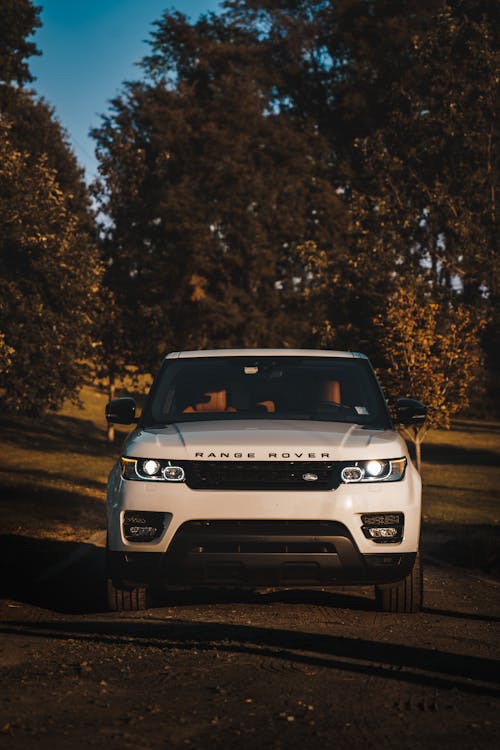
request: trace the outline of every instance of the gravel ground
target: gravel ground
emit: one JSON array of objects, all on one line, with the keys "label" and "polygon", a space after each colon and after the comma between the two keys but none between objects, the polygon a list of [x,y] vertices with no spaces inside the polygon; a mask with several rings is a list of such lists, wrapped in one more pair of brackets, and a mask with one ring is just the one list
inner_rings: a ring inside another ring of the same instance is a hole
[{"label": "gravel ground", "polygon": [[202,591],[172,593],[145,613],[105,613],[102,549],[94,544],[72,545],[10,537],[1,540],[6,583],[0,605],[0,748],[36,750],[92,747],[127,750],[182,748],[372,748],[490,748],[498,742],[500,683],[499,660],[500,583],[426,560],[424,611],[417,615],[393,615],[376,612],[371,589],[336,589],[316,591]]}]

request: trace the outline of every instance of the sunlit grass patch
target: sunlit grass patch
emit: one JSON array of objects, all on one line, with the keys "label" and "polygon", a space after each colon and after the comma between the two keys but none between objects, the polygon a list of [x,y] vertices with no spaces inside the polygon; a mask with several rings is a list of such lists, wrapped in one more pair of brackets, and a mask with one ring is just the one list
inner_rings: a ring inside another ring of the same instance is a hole
[{"label": "sunlit grass patch", "polygon": [[[488,476],[469,467],[459,470],[445,466],[433,467],[432,471],[424,466],[423,513],[425,520],[435,522],[473,524],[477,523],[500,524],[500,494],[493,469],[487,472]],[[462,486],[455,485],[463,480]]]},{"label": "sunlit grass patch", "polygon": [[468,430],[468,423],[461,421],[449,431],[431,431],[422,448],[423,462],[422,476],[424,488],[423,497],[423,514],[428,520],[436,522],[475,523],[500,524],[500,435],[498,423],[487,423],[484,430],[479,430],[480,424],[472,421]]},{"label": "sunlit grass patch", "polygon": [[81,540],[98,530],[105,528],[104,502],[107,476],[115,460],[118,449],[106,443],[104,414],[105,394],[94,387],[85,387],[82,393],[82,407],[67,403],[58,414],[48,414],[38,419],[18,417],[4,417],[1,421],[1,434],[0,443],[3,459],[0,469],[0,514],[3,533],[23,534],[39,538],[54,538],[62,540]]}]

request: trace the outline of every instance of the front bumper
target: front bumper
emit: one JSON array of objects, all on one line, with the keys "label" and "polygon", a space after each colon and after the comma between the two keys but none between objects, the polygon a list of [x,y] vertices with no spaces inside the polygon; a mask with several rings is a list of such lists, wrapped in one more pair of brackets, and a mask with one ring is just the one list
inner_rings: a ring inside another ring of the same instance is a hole
[{"label": "front bumper", "polygon": [[[370,584],[401,580],[411,571],[419,545],[421,508],[421,478],[410,461],[403,481],[366,484],[342,484],[335,489],[315,491],[194,490],[182,483],[124,481],[117,465],[109,478],[107,512],[109,573],[117,584],[165,583],[171,585],[211,585],[268,586]],[[160,537],[149,542],[128,542],[123,533],[123,519],[125,511],[151,511],[165,514],[165,525]],[[396,544],[381,544],[367,538],[362,531],[362,515],[371,513],[402,513],[404,517],[403,539]]]},{"label": "front bumper", "polygon": [[305,585],[312,586],[385,583],[400,580],[410,572],[417,553],[401,553],[388,546],[378,554],[361,554],[347,528],[337,522],[187,522],[178,531],[166,553],[125,552],[108,551],[108,573],[117,586],[161,584],[172,586],[298,586]]}]

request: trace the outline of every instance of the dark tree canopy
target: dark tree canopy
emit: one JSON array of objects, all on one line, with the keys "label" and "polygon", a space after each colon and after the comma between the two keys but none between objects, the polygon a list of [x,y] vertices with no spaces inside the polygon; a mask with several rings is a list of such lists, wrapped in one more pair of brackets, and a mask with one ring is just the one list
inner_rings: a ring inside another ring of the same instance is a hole
[{"label": "dark tree canopy", "polygon": [[293,344],[308,334],[301,324],[295,282],[297,244],[312,238],[333,251],[341,231],[340,203],[332,182],[329,147],[312,122],[299,127],[274,105],[267,70],[260,67],[254,34],[229,28],[215,16],[192,27],[181,14],[166,14],[157,25],[150,56],[145,62],[145,81],[129,85],[95,134],[100,160],[102,206],[111,221],[106,238],[107,277],[127,320],[126,328],[135,343],[137,364],[157,358],[168,348],[224,345]]},{"label": "dark tree canopy", "polygon": [[496,95],[498,89],[500,5],[480,0],[227,0],[220,15],[209,14],[190,24],[182,13],[167,12],[156,23],[140,80],[126,85],[95,133],[101,165],[101,181],[97,191],[108,220],[105,230],[106,279],[117,300],[118,331],[128,331],[131,356],[147,368],[167,348],[232,344],[321,344],[380,352],[371,321],[384,319],[387,296],[420,280],[442,311],[460,304],[476,308],[480,320],[490,319],[489,338],[497,341],[492,327],[498,295],[498,142]]},{"label": "dark tree canopy", "polygon": [[32,0],[0,0],[0,114],[7,118],[10,126],[10,141],[17,149],[31,154],[36,158],[45,156],[48,166],[56,170],[58,181],[68,203],[70,210],[78,215],[86,232],[94,231],[89,198],[82,169],[78,164],[69,144],[67,136],[59,122],[53,108],[26,86],[34,80],[29,68],[29,57],[40,54],[30,36],[41,26],[40,15],[41,8],[33,5]]},{"label": "dark tree canopy", "polygon": [[65,397],[74,397],[81,383],[86,360],[92,352],[95,312],[99,304],[101,268],[96,252],[90,252],[87,243],[80,236],[77,218],[68,211],[54,171],[49,168],[45,158],[34,159],[29,153],[16,150],[10,141],[8,128],[3,117],[0,122],[0,265],[0,404],[3,409],[34,415],[59,406]]},{"label": "dark tree canopy", "polygon": [[32,414],[37,414],[60,405],[65,397],[76,397],[94,350],[98,311],[102,305],[101,284],[102,273],[89,197],[80,168],[52,108],[23,85],[32,80],[26,60],[36,49],[27,39],[37,26],[39,10],[26,0],[0,1],[2,23],[0,29],[0,343],[0,403],[2,409]]},{"label": "dark tree canopy", "polygon": [[10,123],[10,140],[15,147],[30,154],[36,159],[42,156],[47,160],[47,165],[56,171],[57,179],[69,209],[79,217],[83,230],[88,234],[95,234],[95,230],[88,189],[84,180],[84,173],[70,147],[66,133],[59,122],[53,108],[42,99],[37,98],[34,93],[23,89],[0,86],[0,111]]},{"label": "dark tree canopy", "polygon": [[268,68],[279,71],[276,77],[280,106],[295,118],[312,117],[329,144],[334,160],[333,178],[341,190],[348,218],[341,275],[336,258],[307,254],[316,283],[304,285],[309,298],[314,290],[316,311],[328,321],[330,343],[345,345],[358,336],[364,346],[371,346],[366,321],[384,309],[387,292],[418,277],[427,278],[437,297],[457,295],[470,305],[494,308],[498,295],[498,134],[497,117],[500,5],[479,0],[416,2],[412,0],[346,0],[307,2],[280,0],[236,0],[228,3],[231,22],[259,28],[262,53],[269,56]]},{"label": "dark tree canopy", "polygon": [[39,17],[41,8],[34,6],[31,0],[0,0],[0,85],[16,85],[21,86],[32,81],[33,77],[29,70],[27,58],[40,53],[35,44],[29,38],[41,24]]}]

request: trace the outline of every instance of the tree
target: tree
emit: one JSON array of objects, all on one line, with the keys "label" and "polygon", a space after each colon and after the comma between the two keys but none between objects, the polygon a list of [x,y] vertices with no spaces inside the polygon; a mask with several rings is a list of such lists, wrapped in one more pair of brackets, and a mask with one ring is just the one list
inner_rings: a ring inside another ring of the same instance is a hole
[{"label": "tree", "polygon": [[400,396],[417,397],[426,404],[429,416],[423,425],[401,428],[404,435],[415,444],[418,471],[421,465],[421,443],[430,427],[449,429],[452,416],[468,406],[472,388],[477,380],[481,363],[480,344],[480,333],[486,322],[462,304],[449,305],[434,301],[425,286],[421,284],[413,287],[400,288],[388,298],[385,314],[372,321],[380,333],[378,340],[381,351],[385,359],[385,366],[379,374],[386,391],[393,400]]},{"label": "tree", "polygon": [[58,407],[66,396],[75,397],[94,349],[98,310],[102,302],[99,296],[102,271],[94,235],[95,229],[88,192],[79,166],[52,108],[25,87],[33,80],[26,59],[39,52],[29,38],[40,24],[38,8],[29,0],[0,0],[2,23],[0,30],[0,319],[0,398],[3,409],[33,414]]},{"label": "tree", "polygon": [[487,6],[478,0],[470,0],[459,4],[443,3],[434,15],[433,24],[422,34],[413,36],[413,64],[393,91],[384,123],[365,136],[354,141],[362,178],[353,184],[350,208],[363,226],[371,225],[388,250],[398,247],[400,272],[427,278],[436,287],[449,294],[459,290],[468,304],[479,304],[498,296],[498,224],[495,187],[498,183],[498,132],[496,128],[496,93],[500,61],[499,44],[500,12],[495,4]]},{"label": "tree", "polygon": [[39,17],[41,8],[33,6],[31,0],[0,0],[0,16],[2,20],[0,27],[0,84],[23,86],[33,80],[26,59],[31,56],[41,54],[34,43],[28,39],[41,24]]},{"label": "tree", "polygon": [[54,109],[27,86],[33,82],[27,58],[40,53],[33,41],[27,39],[41,26],[40,15],[41,8],[34,6],[31,0],[0,0],[0,16],[2,20],[0,27],[0,113],[10,122],[10,140],[14,147],[23,152],[28,152],[35,158],[44,156],[48,167],[56,170],[58,183],[64,195],[68,209],[79,218],[81,231],[89,236],[95,233],[95,228],[88,190],[85,184],[83,173],[69,145],[67,136],[57,119]]},{"label": "tree", "polygon": [[437,2],[342,0],[318,3],[239,0],[233,3],[241,22],[259,23],[276,59],[281,61],[281,96],[298,117],[301,110],[314,117],[336,156],[334,175],[347,212],[342,264],[309,244],[307,254],[308,272],[303,289],[321,314],[316,329],[320,342],[334,346],[357,345],[376,355],[377,344],[365,322],[384,313],[386,297],[402,285],[420,277],[432,286],[434,298],[444,297],[453,307],[455,295],[464,303],[480,307],[491,322],[485,345],[499,337],[493,323],[498,302],[498,139],[496,93],[498,89],[500,6],[481,0],[465,0],[461,3]]},{"label": "tree", "polygon": [[[410,276],[422,269],[412,253],[413,241],[406,216],[406,228],[399,221],[402,211],[394,212],[394,200],[389,201],[380,188],[388,172],[386,163],[377,173],[367,164],[362,146],[386,127],[387,120],[406,102],[404,86],[415,64],[414,37],[428,32],[439,4],[432,0],[339,0],[335,2],[292,0],[234,0],[227,4],[226,24],[257,34],[261,54],[272,81],[274,107],[295,123],[313,121],[319,133],[327,140],[332,186],[344,206],[345,213],[333,248],[316,244],[316,254],[308,241],[307,274],[299,269],[300,287],[310,303],[310,325],[316,330],[316,340],[327,345],[361,347],[369,352],[375,343],[366,322],[384,307],[386,295],[404,274]],[[406,188],[405,158],[400,158],[402,168],[397,175],[395,189]],[[420,220],[421,214],[412,194],[405,207]],[[407,130],[400,135],[403,145]]]},{"label": "tree", "polygon": [[3,410],[33,415],[59,407],[66,396],[74,399],[83,378],[86,360],[92,353],[96,311],[98,307],[102,270],[96,248],[90,251],[86,241],[81,239],[77,218],[69,211],[53,170],[49,168],[44,157],[35,160],[27,153],[16,150],[10,141],[9,128],[4,118],[0,118],[0,265],[0,398]]},{"label": "tree", "polygon": [[0,111],[10,124],[10,140],[14,147],[21,151],[29,153],[35,160],[43,156],[49,168],[54,169],[68,210],[78,218],[80,230],[88,239],[89,244],[96,244],[96,227],[88,189],[84,179],[84,172],[77,160],[69,144],[67,135],[57,119],[54,109],[42,99],[38,99],[35,93],[21,88],[0,86]]},{"label": "tree", "polygon": [[296,288],[296,244],[314,238],[330,250],[340,235],[340,202],[331,181],[329,149],[313,124],[298,126],[281,111],[273,109],[273,92],[269,89],[268,72],[258,60],[259,45],[253,33],[229,26],[215,16],[191,26],[181,14],[164,14],[152,41],[152,54],[144,63],[144,81],[127,85],[122,96],[112,102],[112,109],[94,135],[97,141],[101,179],[98,194],[109,223],[105,230],[106,281],[114,293],[131,342],[130,361],[146,368],[153,368],[166,348],[236,345],[244,346],[293,344],[305,336]]},{"label": "tree", "polygon": [[157,23],[141,81],[126,86],[95,134],[100,155],[102,180],[98,190],[103,211],[110,218],[104,238],[108,285],[115,292],[121,325],[135,342],[134,361],[150,368],[166,347],[188,346],[314,343],[362,349],[373,355],[379,347],[368,322],[384,313],[388,296],[417,279],[423,279],[443,316],[462,302],[488,311],[496,305],[498,276],[496,185],[498,168],[495,93],[498,65],[498,7],[483,0],[400,0],[230,0],[220,17],[207,16],[190,25],[181,13],[166,13]]}]

